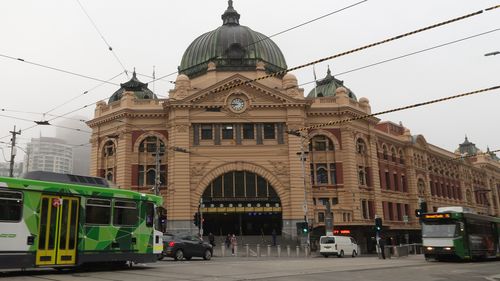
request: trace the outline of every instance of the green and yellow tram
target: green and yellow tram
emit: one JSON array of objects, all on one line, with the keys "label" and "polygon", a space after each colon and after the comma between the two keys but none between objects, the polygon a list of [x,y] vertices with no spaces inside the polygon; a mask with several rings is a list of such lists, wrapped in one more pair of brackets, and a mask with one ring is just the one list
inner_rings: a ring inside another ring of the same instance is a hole
[{"label": "green and yellow tram", "polygon": [[452,211],[453,207],[448,207],[448,209],[439,210],[435,213],[427,213],[422,215],[422,235],[424,252],[426,259],[435,259],[439,260],[448,259],[473,260],[495,258],[500,258],[500,218],[459,211]]},{"label": "green and yellow tram", "polygon": [[110,262],[114,263],[139,262],[155,262],[162,251],[162,236],[158,210],[162,205],[162,197],[120,189],[110,188],[104,179],[63,174],[34,172],[31,179],[6,178],[0,177],[0,268],[67,267],[77,266],[88,263]]}]

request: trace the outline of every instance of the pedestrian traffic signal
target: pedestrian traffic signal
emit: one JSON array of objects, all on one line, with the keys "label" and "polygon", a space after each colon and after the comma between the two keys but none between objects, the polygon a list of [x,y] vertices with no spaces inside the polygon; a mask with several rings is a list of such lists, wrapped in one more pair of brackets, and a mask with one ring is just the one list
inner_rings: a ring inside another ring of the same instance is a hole
[{"label": "pedestrian traffic signal", "polygon": [[193,222],[195,226],[200,226],[200,214],[201,213],[198,212],[194,213],[193,218]]},{"label": "pedestrian traffic signal", "polygon": [[309,231],[309,229],[308,222],[298,222],[296,223],[297,231],[297,235],[304,235],[308,233]]},{"label": "pedestrian traffic signal", "polygon": [[378,217],[376,218],[375,219],[375,229],[378,233],[379,232],[382,230],[383,223],[382,225],[382,218]]}]

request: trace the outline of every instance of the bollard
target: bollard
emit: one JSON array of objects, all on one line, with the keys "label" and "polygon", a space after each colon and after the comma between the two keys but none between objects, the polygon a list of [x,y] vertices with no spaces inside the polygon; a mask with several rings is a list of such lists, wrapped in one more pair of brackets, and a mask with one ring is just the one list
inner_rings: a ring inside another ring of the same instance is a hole
[{"label": "bollard", "polygon": [[271,245],[267,245],[267,256],[270,257],[271,255]]},{"label": "bollard", "polygon": [[280,257],[281,257],[281,246],[279,245],[277,245],[277,256]]},{"label": "bollard", "polygon": [[257,250],[256,248],[257,252],[257,257],[260,257],[261,256],[260,249],[260,244],[257,244]]},{"label": "bollard", "polygon": [[291,256],[291,252],[290,245],[288,245],[286,246],[287,250],[287,256],[290,257]]},{"label": "bollard", "polygon": [[224,257],[225,255],[225,249],[226,249],[224,245],[221,245],[221,256]]},{"label": "bollard", "polygon": [[250,255],[249,248],[249,244],[245,244],[246,256],[247,257],[251,256]]},{"label": "bollard", "polygon": [[306,258],[308,255],[308,245],[304,245],[304,254]]},{"label": "bollard", "polygon": [[296,256],[299,257],[300,253],[300,246],[297,245],[296,248]]},{"label": "bollard", "polygon": [[238,248],[236,244],[234,247],[234,256],[237,256],[238,250]]}]

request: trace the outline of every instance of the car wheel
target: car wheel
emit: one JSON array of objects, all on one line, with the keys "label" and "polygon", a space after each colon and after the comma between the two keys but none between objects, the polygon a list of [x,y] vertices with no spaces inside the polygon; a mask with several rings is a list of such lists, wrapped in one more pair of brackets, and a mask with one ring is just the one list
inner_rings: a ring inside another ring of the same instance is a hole
[{"label": "car wheel", "polygon": [[179,249],[175,252],[174,259],[177,260],[182,260],[184,258],[184,254],[182,250],[180,249]]},{"label": "car wheel", "polygon": [[185,260],[189,260],[188,261],[192,259],[192,257],[185,257]]},{"label": "car wheel", "polygon": [[354,250],[353,249],[352,256],[353,258],[357,256],[357,252]]},{"label": "car wheel", "polygon": [[158,261],[159,260],[163,260],[164,258],[165,257],[161,254],[157,256]]},{"label": "car wheel", "polygon": [[338,255],[339,258],[342,258],[344,256],[344,252],[342,249]]},{"label": "car wheel", "polygon": [[204,254],[203,257],[204,260],[210,260],[212,256],[212,255],[211,251],[207,249]]},{"label": "car wheel", "polygon": [[328,258],[328,255],[327,254],[323,254],[324,257],[327,258]]}]

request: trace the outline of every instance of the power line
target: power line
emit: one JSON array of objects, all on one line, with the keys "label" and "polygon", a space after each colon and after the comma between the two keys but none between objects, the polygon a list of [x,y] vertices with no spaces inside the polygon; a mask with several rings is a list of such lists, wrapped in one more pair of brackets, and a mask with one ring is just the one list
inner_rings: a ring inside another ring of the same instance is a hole
[{"label": "power line", "polygon": [[[444,43],[427,48],[416,51],[395,57],[384,60],[367,65],[349,70],[342,72],[334,74],[334,76],[338,76],[368,68],[389,62],[408,57],[425,52],[453,44],[471,39],[491,33],[495,32],[500,30],[500,27],[495,29],[491,30],[477,34]],[[298,87],[310,84],[316,82],[316,80],[306,82],[298,85]]]},{"label": "power line", "polygon": [[500,7],[500,5],[492,7],[472,13],[471,13],[458,17],[435,24],[429,26],[405,33],[389,38],[376,42],[340,53],[314,61],[301,65],[273,73],[253,79],[248,79],[248,80],[236,83],[226,86],[222,86],[214,90],[212,90],[208,93],[216,93],[232,89],[236,87],[269,78],[278,76],[309,66],[357,52],[380,45],[390,42],[426,31],[439,27],[462,20],[476,16],[488,11],[495,9]]},{"label": "power line", "polygon": [[41,64],[29,61],[22,58],[17,58],[3,54],[0,54],[0,57],[2,57],[14,60],[33,65],[48,69],[49,69],[64,73],[80,77],[96,81],[111,84],[117,86],[119,86],[119,84],[114,83],[97,78],[82,74],[77,73],[70,71],[54,67]]},{"label": "power line", "polygon": [[[255,41],[249,44],[244,48],[247,48],[255,44],[271,38],[285,33],[298,28],[306,25],[316,21],[327,17],[337,13],[354,7],[358,5],[368,1],[369,0],[363,0],[334,11],[307,21],[292,27],[265,37]],[[150,83],[159,80],[161,80],[167,77],[174,75],[178,73],[178,71],[175,71],[160,77],[152,80],[147,83]],[[169,81],[170,83],[175,82],[173,81]]]},{"label": "power line", "polygon": [[91,91],[101,86],[125,73],[126,72],[120,72],[120,73],[114,76],[102,83],[97,85],[90,89],[85,91],[82,93],[78,95],[59,105],[45,112],[45,114],[49,113],[71,102],[82,96],[87,94]]},{"label": "power line", "polygon": [[127,71],[125,67],[114,51],[113,49],[104,37],[102,33],[100,31],[95,23],[82,5],[79,0],[76,0],[80,7],[94,27],[104,42],[107,46],[109,51],[111,51],[113,55],[118,62],[120,64],[126,75],[128,78],[128,74]]},{"label": "power line", "polygon": [[362,115],[356,117],[339,120],[327,122],[327,123],[318,124],[310,126],[303,127],[295,130],[291,130],[290,133],[297,133],[301,131],[305,131],[322,127],[328,126],[337,125],[367,118],[385,114],[404,110],[441,102],[463,97],[481,93],[495,90],[500,89],[500,85],[476,90],[469,92],[464,93],[446,97],[406,106],[379,112],[370,114]]}]

